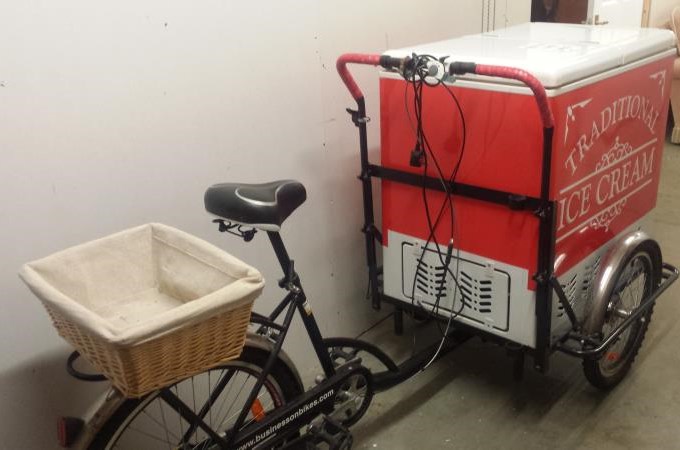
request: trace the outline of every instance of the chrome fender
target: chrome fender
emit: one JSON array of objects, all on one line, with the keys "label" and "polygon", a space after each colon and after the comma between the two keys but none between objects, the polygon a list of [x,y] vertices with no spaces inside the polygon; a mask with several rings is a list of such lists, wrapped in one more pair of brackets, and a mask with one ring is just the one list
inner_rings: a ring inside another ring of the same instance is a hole
[{"label": "chrome fender", "polygon": [[637,230],[624,235],[613,243],[604,258],[602,263],[590,298],[587,307],[583,325],[584,334],[593,334],[599,332],[604,322],[609,300],[614,287],[615,279],[623,262],[644,243],[648,243],[654,267],[660,274],[662,260],[661,251],[658,244],[645,231]]}]

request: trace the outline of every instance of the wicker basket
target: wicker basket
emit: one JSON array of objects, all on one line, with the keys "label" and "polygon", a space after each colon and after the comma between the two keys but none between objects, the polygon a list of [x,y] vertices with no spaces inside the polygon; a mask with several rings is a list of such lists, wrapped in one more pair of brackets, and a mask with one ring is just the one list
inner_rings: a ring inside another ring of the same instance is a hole
[{"label": "wicker basket", "polygon": [[[21,276],[45,306],[59,334],[72,345],[119,390],[129,397],[138,397],[239,356],[244,344],[252,305],[262,288],[263,281],[259,272],[213,246],[183,232],[158,224],[140,227],[72,248],[24,266]],[[119,297],[110,292],[114,288],[119,288],[122,293]],[[120,267],[123,273],[108,273]],[[135,312],[144,317],[134,317]]]}]

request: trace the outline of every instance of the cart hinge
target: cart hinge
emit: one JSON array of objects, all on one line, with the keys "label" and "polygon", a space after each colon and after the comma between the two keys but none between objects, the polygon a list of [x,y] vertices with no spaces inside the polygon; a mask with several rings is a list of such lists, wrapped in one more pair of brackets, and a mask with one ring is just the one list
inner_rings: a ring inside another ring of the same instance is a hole
[{"label": "cart hinge", "polygon": [[542,219],[544,219],[549,216],[552,212],[552,206],[551,202],[545,202],[544,204],[534,211],[534,215]]},{"label": "cart hinge", "polygon": [[382,235],[378,228],[372,223],[365,225],[364,226],[361,230],[364,234],[369,234],[373,236],[381,245],[382,243]]},{"label": "cart hinge", "polygon": [[359,114],[359,111],[351,109],[352,108],[346,108],[346,111],[350,114],[352,122],[358,127],[362,124],[366,124],[366,123],[370,122],[370,117],[363,115],[363,116]]}]

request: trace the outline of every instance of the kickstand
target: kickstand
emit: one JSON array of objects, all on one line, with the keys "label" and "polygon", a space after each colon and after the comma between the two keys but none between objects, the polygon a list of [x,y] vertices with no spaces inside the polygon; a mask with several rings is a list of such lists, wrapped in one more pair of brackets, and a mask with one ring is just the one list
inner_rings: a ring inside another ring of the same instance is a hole
[{"label": "kickstand", "polygon": [[516,383],[522,381],[524,375],[525,361],[525,351],[520,347],[516,348],[512,347],[508,347],[508,355],[512,358],[513,362],[513,379]]}]

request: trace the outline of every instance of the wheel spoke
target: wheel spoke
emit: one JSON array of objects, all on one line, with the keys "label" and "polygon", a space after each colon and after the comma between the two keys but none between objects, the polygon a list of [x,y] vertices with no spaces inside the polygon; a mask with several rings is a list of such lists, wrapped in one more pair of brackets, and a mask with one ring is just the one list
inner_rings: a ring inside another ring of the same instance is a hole
[{"label": "wheel spoke", "polygon": [[138,433],[146,436],[152,439],[163,443],[168,445],[168,446],[172,447],[172,443],[166,439],[164,439],[160,437],[152,435],[152,434],[142,430],[131,427],[130,428],[130,429]]},{"label": "wheel spoke", "polygon": [[[91,446],[90,450],[98,449],[143,450],[162,449],[179,450],[187,447],[199,450],[206,450],[213,447],[215,443],[204,430],[191,424],[192,420],[181,411],[168,404],[155,393],[151,396],[138,400],[129,399],[122,407],[130,403],[135,405],[121,416],[109,420],[116,420],[115,428],[110,428],[102,439],[97,438],[100,444]],[[243,410],[245,401],[261,371],[259,356],[251,363],[236,361],[228,363],[223,367],[211,370],[166,388],[167,392],[173,395],[198,416],[198,412],[203,413],[206,421],[210,418],[210,426],[214,432],[221,436],[233,426],[234,417]],[[284,379],[280,375],[270,375],[257,397],[264,411],[269,412],[282,405],[283,399],[298,395],[299,389],[285,391],[281,391],[281,386],[292,386],[289,379]],[[245,422],[244,427],[253,423],[254,417],[249,409],[250,414]],[[246,360],[253,359],[253,353],[249,356],[245,356]],[[169,406],[174,412],[167,412]],[[207,406],[203,412],[201,406]]]},{"label": "wheel spoke", "polygon": [[167,439],[168,445],[169,450],[172,450],[172,445],[169,436],[170,433],[165,418],[165,416],[163,408],[163,404],[164,403],[159,400],[158,400],[162,418],[164,429],[165,430]]},{"label": "wheel spoke", "polygon": [[[625,321],[630,315],[638,309],[651,292],[650,283],[652,275],[652,263],[649,254],[644,251],[638,251],[626,264],[617,276],[612,292],[605,316],[605,321],[601,328],[602,336],[606,337]],[[598,385],[597,380],[607,379],[620,380],[617,374],[627,370],[637,349],[641,342],[641,331],[643,334],[645,330],[642,318],[629,326],[623,331],[600,359],[595,362],[601,376],[593,383]]]},{"label": "wheel spoke", "polygon": [[[242,392],[245,387],[247,380],[248,382],[249,377],[247,377],[244,381],[235,397],[234,398],[235,400],[239,398]],[[226,417],[229,413],[232,409],[236,401],[235,401],[230,404],[228,411],[227,409]],[[250,406],[251,405],[246,406],[249,408]],[[240,411],[237,413],[236,414],[240,413]]]}]

